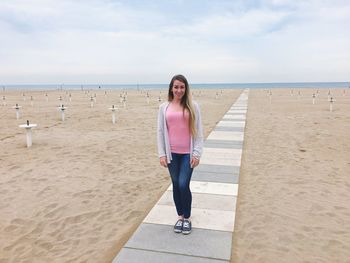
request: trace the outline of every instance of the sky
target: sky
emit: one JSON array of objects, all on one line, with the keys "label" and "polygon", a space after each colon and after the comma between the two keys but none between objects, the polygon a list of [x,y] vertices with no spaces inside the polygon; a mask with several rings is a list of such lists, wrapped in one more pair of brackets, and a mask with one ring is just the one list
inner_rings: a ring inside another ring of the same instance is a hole
[{"label": "sky", "polygon": [[173,75],[181,73],[185,75],[191,83],[218,83],[305,82],[350,81],[350,1],[346,0],[299,0],[186,0],[32,0],[0,0],[0,84],[107,84],[168,83]]}]

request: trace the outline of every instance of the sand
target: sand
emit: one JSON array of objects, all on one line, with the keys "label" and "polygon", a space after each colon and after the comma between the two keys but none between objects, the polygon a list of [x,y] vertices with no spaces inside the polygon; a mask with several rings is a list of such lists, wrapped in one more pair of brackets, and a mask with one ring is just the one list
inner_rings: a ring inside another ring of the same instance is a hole
[{"label": "sand", "polygon": [[[89,97],[81,91],[55,91],[47,92],[50,101],[46,103],[45,92],[25,91],[27,100],[23,101],[22,92],[5,91],[6,107],[1,104],[0,121],[0,262],[110,262],[169,185],[170,181],[166,170],[159,166],[156,149],[156,120],[159,91],[151,91],[151,105],[146,104],[145,94],[135,91],[128,91],[128,101],[125,110],[119,103],[120,91],[107,91],[107,97],[100,91],[90,91]],[[312,106],[312,94],[315,90],[296,90],[290,96],[290,90],[272,90],[271,104],[267,90],[250,90],[235,228],[233,239],[232,262],[350,262],[350,90],[331,90],[336,99],[333,107],[334,111],[330,113],[327,98],[328,90],[320,89],[316,103]],[[201,97],[195,90],[195,100],[201,104],[205,135],[209,133],[239,95],[242,90],[225,90],[220,100],[215,100],[215,90],[201,90]],[[33,130],[33,147],[26,148],[25,131],[17,127],[28,119],[39,126]],[[66,121],[62,123],[58,109],[60,94],[64,99],[66,107]],[[16,121],[15,110],[11,108],[16,102],[23,106],[21,119]],[[117,104],[117,124],[112,125],[110,107]],[[90,95],[97,93],[97,104],[90,109]],[[31,107],[30,96],[34,96],[34,103]],[[166,91],[161,94],[164,101]],[[68,100],[72,93],[72,103]]]},{"label": "sand", "polygon": [[336,97],[332,112],[329,111],[329,103],[327,99],[328,89],[320,89],[314,105],[312,103],[312,95],[316,90],[301,90],[301,97],[295,89],[294,96],[290,96],[290,90],[273,90],[271,104],[266,90],[250,90],[239,191],[231,262],[266,262],[270,263],[297,262],[324,262],[341,263],[350,262],[350,89],[346,89],[344,97],[343,89],[332,90],[332,95]]},{"label": "sand", "polygon": [[[37,262],[77,262],[110,263],[130,236],[170,184],[170,179],[166,170],[159,165],[156,147],[156,125],[159,91],[150,91],[151,98],[149,106],[144,95],[137,91],[128,91],[126,108],[122,107],[119,101],[120,91],[107,91],[107,98],[102,90],[95,90],[86,95],[84,91],[25,91],[25,102],[21,91],[6,90],[1,96],[6,95],[6,106],[0,105],[0,201],[0,262]],[[208,135],[239,95],[242,90],[224,90],[222,96],[220,91],[212,90],[194,90],[194,99],[200,104],[203,117],[204,133]],[[17,126],[24,124],[27,120],[38,125],[33,131],[33,144],[31,148],[26,147],[25,131]],[[63,97],[63,104],[67,107],[64,122],[60,120],[59,103],[59,96]],[[117,123],[113,126],[110,108],[113,104],[117,106]],[[17,120],[13,107],[17,102],[21,105],[21,119]],[[96,94],[97,101],[92,109],[90,106],[90,96]],[[164,101],[167,91],[163,90],[161,94]],[[219,91],[220,99],[215,99],[215,93]],[[68,98],[70,93],[72,97],[72,103]],[[45,102],[47,92],[49,101]],[[30,103],[33,96],[33,107]]]}]

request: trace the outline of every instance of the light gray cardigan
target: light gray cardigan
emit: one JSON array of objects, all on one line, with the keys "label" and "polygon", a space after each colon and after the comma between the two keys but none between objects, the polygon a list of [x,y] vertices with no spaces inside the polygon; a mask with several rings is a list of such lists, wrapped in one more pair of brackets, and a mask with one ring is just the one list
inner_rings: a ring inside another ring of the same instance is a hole
[{"label": "light gray cardigan", "polygon": [[[170,144],[168,135],[168,131],[166,121],[166,112],[168,105],[169,107],[169,102],[164,102],[159,106],[158,119],[158,128],[157,135],[158,147],[158,151],[159,157],[167,156],[167,162],[170,163],[172,159],[171,155]],[[191,148],[190,156],[195,158],[200,159],[202,153],[203,145],[203,135],[201,118],[200,109],[199,105],[193,101],[193,104],[195,112],[195,124],[197,132],[197,135],[194,139],[191,135],[191,141],[190,150]]]}]

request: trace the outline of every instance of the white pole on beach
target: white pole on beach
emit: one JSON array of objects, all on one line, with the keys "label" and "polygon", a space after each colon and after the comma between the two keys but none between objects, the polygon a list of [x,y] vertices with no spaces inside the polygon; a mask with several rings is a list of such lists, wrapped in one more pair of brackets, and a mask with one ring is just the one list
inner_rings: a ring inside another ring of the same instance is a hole
[{"label": "white pole on beach", "polygon": [[270,105],[272,102],[272,93],[270,89],[269,91],[269,95]]},{"label": "white pole on beach", "polygon": [[22,93],[23,102],[24,101],[26,101],[26,97],[24,93]]},{"label": "white pole on beach", "polygon": [[150,98],[148,92],[147,91],[146,99],[148,105],[150,102]]},{"label": "white pole on beach", "polygon": [[16,119],[18,120],[20,118],[20,114],[19,109],[22,107],[17,104],[13,107],[12,108],[16,109]]},{"label": "white pole on beach", "polygon": [[94,99],[91,95],[90,100],[90,107],[92,108],[94,105]]},{"label": "white pole on beach", "polygon": [[333,104],[335,101],[336,100],[332,97],[331,96],[329,101],[330,103],[330,112],[334,111],[333,110]]},{"label": "white pole on beach", "polygon": [[123,98],[121,93],[120,95],[120,103],[124,102],[123,101]]},{"label": "white pole on beach", "polygon": [[216,92],[215,99],[218,99],[218,92]]},{"label": "white pole on beach", "polygon": [[312,100],[313,106],[315,103],[315,99],[316,95],[314,93],[312,96]]},{"label": "white pole on beach", "polygon": [[330,89],[328,92],[328,99],[327,97],[328,101],[330,101],[331,95]]},{"label": "white pole on beach", "polygon": [[293,89],[291,89],[290,94],[292,97],[293,95]]},{"label": "white pole on beach", "polygon": [[125,94],[124,93],[123,100],[123,107],[126,108],[126,101],[127,99]]},{"label": "white pole on beach", "polygon": [[70,102],[72,102],[72,96],[70,92],[69,97]]},{"label": "white pole on beach", "polygon": [[113,107],[108,109],[112,110],[112,123],[115,124],[116,122],[116,116],[115,111],[116,109],[114,105],[111,106]]},{"label": "white pole on beach", "polygon": [[161,104],[162,100],[161,95],[159,95],[158,99],[158,103]]},{"label": "white pole on beach", "polygon": [[6,106],[6,98],[7,97],[3,96],[3,106]]},{"label": "white pole on beach", "polygon": [[64,107],[63,103],[59,108],[59,109],[61,112],[61,119],[64,123],[65,117],[65,112],[64,112],[66,108],[67,107]]},{"label": "white pole on beach", "polygon": [[61,108],[63,104],[62,103],[62,99],[61,95],[58,99],[60,102],[60,106]]},{"label": "white pole on beach", "polygon": [[31,106],[33,106],[33,97],[31,95]]},{"label": "white pole on beach", "polygon": [[32,146],[32,134],[31,129],[37,126],[37,124],[29,124],[29,120],[27,120],[27,123],[22,125],[19,125],[20,128],[25,128],[26,130],[27,146],[28,148]]},{"label": "white pole on beach", "polygon": [[46,98],[46,102],[48,102],[48,94],[46,92],[45,96]]}]

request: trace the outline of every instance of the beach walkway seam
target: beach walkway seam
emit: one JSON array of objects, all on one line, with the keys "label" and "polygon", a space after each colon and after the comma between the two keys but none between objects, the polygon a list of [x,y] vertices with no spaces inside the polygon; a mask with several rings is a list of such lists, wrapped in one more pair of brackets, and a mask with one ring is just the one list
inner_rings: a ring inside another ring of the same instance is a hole
[{"label": "beach walkway seam", "polygon": [[205,140],[200,165],[194,169],[191,182],[192,202],[192,214],[191,218],[193,229],[190,235],[177,234],[173,232],[173,226],[177,218],[176,210],[172,198],[172,185],[167,189],[111,263],[128,263],[139,262],[150,263],[177,262],[200,263],[221,263],[230,261],[232,248],[232,239],[234,228],[239,177],[243,147],[244,133],[248,101],[249,89],[245,89]]}]

